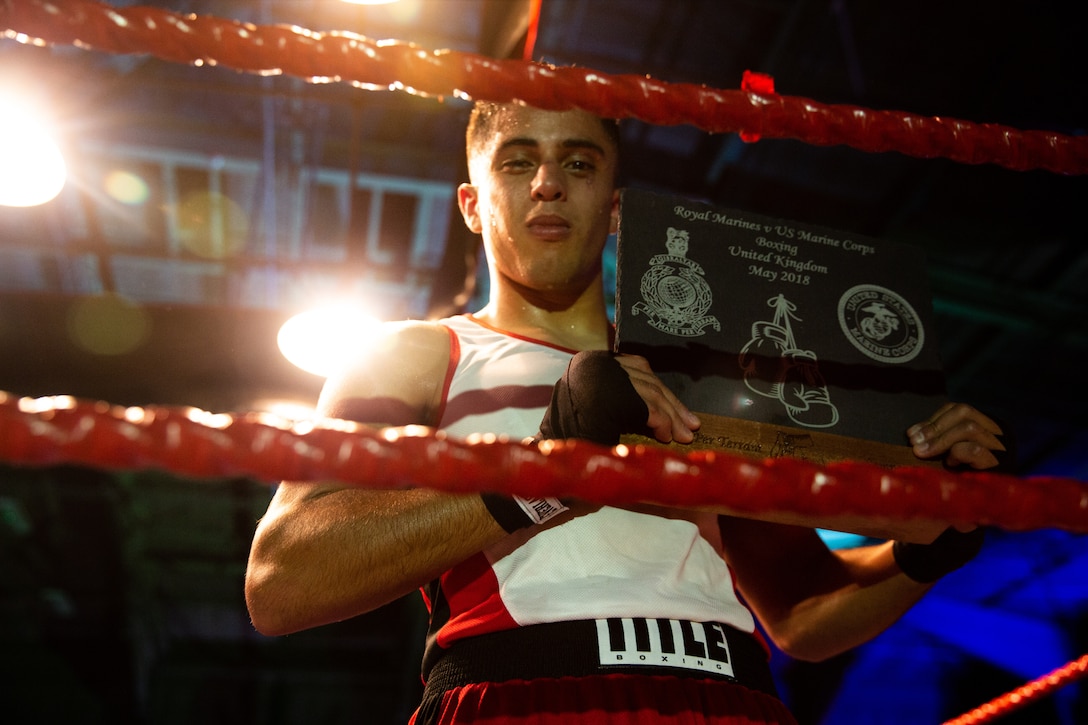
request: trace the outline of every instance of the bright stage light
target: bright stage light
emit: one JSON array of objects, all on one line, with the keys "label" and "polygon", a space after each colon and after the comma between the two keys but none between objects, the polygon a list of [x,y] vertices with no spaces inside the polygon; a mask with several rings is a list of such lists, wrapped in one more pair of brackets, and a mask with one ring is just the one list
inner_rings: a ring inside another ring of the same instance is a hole
[{"label": "bright stage light", "polygon": [[369,330],[379,323],[367,315],[359,306],[341,305],[312,310],[296,315],[283,324],[278,333],[277,340],[280,351],[292,363],[303,370],[322,377],[327,377],[346,361],[360,352],[369,337]]},{"label": "bright stage light", "polygon": [[66,168],[60,150],[44,128],[43,122],[25,111],[14,99],[0,97],[0,205],[19,207],[36,206],[50,201],[59,194],[65,182]]}]

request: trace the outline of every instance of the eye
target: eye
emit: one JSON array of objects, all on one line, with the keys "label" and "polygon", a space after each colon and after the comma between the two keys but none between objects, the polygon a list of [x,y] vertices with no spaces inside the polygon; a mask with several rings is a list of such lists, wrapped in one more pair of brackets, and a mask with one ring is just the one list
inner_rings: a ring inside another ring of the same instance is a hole
[{"label": "eye", "polygon": [[519,172],[531,170],[533,167],[533,162],[527,158],[521,157],[517,157],[504,160],[500,162],[499,167],[502,171],[513,172]]},{"label": "eye", "polygon": [[565,165],[568,170],[577,173],[585,174],[595,171],[597,167],[596,163],[589,159],[582,157],[575,157],[568,160]]}]

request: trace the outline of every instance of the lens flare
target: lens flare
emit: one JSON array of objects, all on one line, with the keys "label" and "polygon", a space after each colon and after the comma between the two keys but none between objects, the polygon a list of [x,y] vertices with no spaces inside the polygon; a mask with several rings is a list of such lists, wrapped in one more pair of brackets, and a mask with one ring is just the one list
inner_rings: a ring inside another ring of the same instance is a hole
[{"label": "lens flare", "polygon": [[104,180],[104,186],[107,194],[120,203],[135,206],[146,202],[150,196],[150,191],[148,185],[144,179],[137,175],[128,171],[116,170],[109,173]]},{"label": "lens flare", "polygon": [[9,99],[0,98],[0,205],[19,207],[37,206],[54,199],[63,188],[66,177],[66,166],[61,152],[41,121]]},{"label": "lens flare", "polygon": [[150,317],[144,309],[134,302],[114,293],[78,300],[69,310],[67,322],[68,331],[71,341],[82,349],[98,355],[122,355],[137,349],[146,341],[151,329]]},{"label": "lens flare", "polygon": [[297,367],[318,376],[327,377],[336,371],[345,362],[361,353],[369,336],[368,331],[379,323],[359,307],[351,305],[337,305],[303,312],[291,318],[280,328],[277,338],[279,348],[284,356]]}]

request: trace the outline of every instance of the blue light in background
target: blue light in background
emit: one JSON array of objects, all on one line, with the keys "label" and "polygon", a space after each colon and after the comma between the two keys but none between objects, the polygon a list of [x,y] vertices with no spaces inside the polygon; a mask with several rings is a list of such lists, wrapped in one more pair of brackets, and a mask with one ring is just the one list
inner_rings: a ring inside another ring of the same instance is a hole
[{"label": "blue light in background", "polygon": [[[801,725],[937,725],[1058,668],[1088,652],[1088,538],[1050,529],[1019,533],[991,531],[981,554],[966,567],[945,577],[899,622],[868,644],[828,662],[814,665],[792,662],[777,654],[772,660],[782,693],[797,712]],[[1033,704],[1001,717],[1000,725],[1077,725],[1088,722],[1088,696],[1084,680],[1071,683]]]}]

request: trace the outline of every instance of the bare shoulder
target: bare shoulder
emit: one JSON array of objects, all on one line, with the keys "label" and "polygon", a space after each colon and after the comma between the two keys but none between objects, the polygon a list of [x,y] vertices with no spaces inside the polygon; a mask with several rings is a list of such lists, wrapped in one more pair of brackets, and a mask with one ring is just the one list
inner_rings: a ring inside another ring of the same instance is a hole
[{"label": "bare shoulder", "polygon": [[421,356],[428,359],[437,357],[442,358],[443,365],[448,358],[450,346],[450,334],[448,328],[437,322],[409,320],[405,321],[384,323],[377,328],[374,334],[373,346],[361,353],[364,359],[374,360],[376,352],[379,359],[382,352],[402,355],[406,357]]},{"label": "bare shoulder", "polygon": [[387,425],[434,424],[428,417],[438,404],[450,359],[450,333],[442,324],[420,320],[384,324],[366,332],[367,338],[353,357],[324,385],[319,406],[320,413],[327,416]]},{"label": "bare shoulder", "polygon": [[[350,420],[377,426],[436,425],[435,413],[440,403],[450,357],[450,333],[444,326],[433,322],[410,321],[384,324],[361,333],[366,336],[357,353],[334,375],[328,379],[322,390],[318,411],[323,417]],[[307,503],[334,492],[346,491],[359,506],[369,506],[368,502],[400,494],[393,492],[373,492],[332,481],[316,482],[284,481],[278,488],[269,511],[269,520],[289,512],[294,506]]]}]

